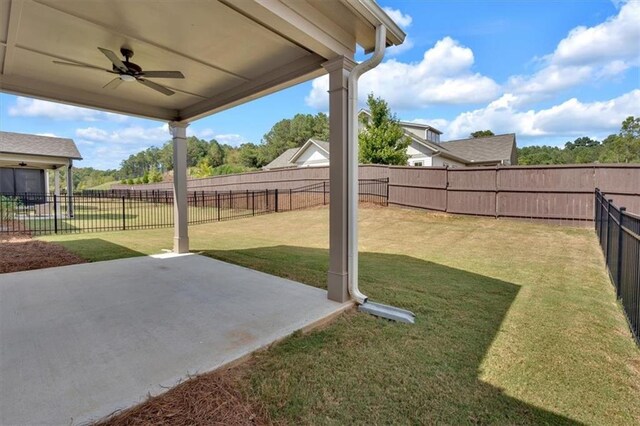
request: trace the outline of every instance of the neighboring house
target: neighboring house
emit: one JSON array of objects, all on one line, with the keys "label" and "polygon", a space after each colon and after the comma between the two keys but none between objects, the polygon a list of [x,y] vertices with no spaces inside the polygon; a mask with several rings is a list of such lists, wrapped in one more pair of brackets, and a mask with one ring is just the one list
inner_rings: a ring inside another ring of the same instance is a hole
[{"label": "neighboring house", "polygon": [[[517,165],[516,134],[508,134],[479,138],[473,138],[440,142],[441,131],[431,126],[424,124],[404,122],[399,123],[403,128],[406,136],[411,139],[411,143],[407,148],[408,160],[406,165],[419,167],[432,166],[464,167],[478,166]],[[310,139],[300,148],[289,149],[263,168],[265,170],[302,167],[325,166],[329,165],[329,155],[330,147],[328,142]],[[365,119],[369,112],[362,109],[360,113],[361,119]]]},{"label": "neighboring house", "polygon": [[67,191],[72,192],[72,176],[71,169],[74,161],[83,159],[72,139],[7,132],[0,132],[0,193],[7,195],[12,195],[28,193],[44,194],[49,192],[48,181],[48,170],[54,170],[55,180],[57,187],[53,189],[55,193],[59,194],[59,170],[65,167],[68,171]]}]

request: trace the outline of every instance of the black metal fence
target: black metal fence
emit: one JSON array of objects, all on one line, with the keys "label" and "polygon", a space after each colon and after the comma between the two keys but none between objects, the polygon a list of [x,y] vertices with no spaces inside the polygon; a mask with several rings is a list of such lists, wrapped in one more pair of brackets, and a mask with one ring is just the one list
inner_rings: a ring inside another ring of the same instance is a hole
[{"label": "black metal fence", "polygon": [[640,345],[640,216],[632,214],[626,211],[625,207],[617,207],[596,187],[595,196],[595,227],[612,282],[616,290],[616,294],[622,305],[636,342]]},{"label": "black metal fence", "polygon": [[[174,226],[173,193],[169,191],[108,190],[104,191],[85,191],[73,195],[17,194],[0,194],[0,233],[28,233],[36,235],[59,233],[75,233],[159,228]],[[304,209],[329,203],[329,182],[322,182],[289,190],[229,191],[213,191],[201,190],[188,192],[188,224],[199,224],[236,219],[283,211]],[[370,179],[359,182],[360,201],[387,205],[388,195],[388,179]]]},{"label": "black metal fence", "polygon": [[[280,206],[280,211],[291,210],[299,210],[321,205],[328,205],[330,201],[330,191],[329,180],[317,183],[287,190],[281,190],[279,194]],[[383,178],[379,179],[361,179],[359,182],[359,202],[378,204],[384,206],[388,206],[388,178]]]},{"label": "black metal fence", "polygon": [[[0,233],[28,233],[36,235],[59,233],[75,233],[159,228],[173,226],[174,221],[173,193],[166,191],[156,191],[148,193],[138,193],[132,191],[125,195],[83,193],[64,196],[37,194],[0,195]],[[191,192],[187,196],[188,206],[188,220],[190,224],[196,224],[228,220],[260,215],[277,211],[277,190],[259,191]]]}]

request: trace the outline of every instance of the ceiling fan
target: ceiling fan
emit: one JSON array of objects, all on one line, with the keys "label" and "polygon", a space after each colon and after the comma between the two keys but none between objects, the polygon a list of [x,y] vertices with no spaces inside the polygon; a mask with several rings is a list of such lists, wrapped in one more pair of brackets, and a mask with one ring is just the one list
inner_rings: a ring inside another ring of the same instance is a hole
[{"label": "ceiling fan", "polygon": [[105,71],[112,74],[117,74],[117,76],[102,88],[116,89],[122,82],[132,82],[136,81],[150,88],[169,96],[173,95],[175,91],[149,80],[151,78],[185,78],[183,74],[179,71],[143,71],[140,66],[130,61],[133,56],[133,51],[126,48],[121,48],[119,52],[124,56],[124,60],[119,59],[113,51],[99,47],[97,48],[109,59],[112,64],[112,69],[108,69],[74,62],[52,61],[57,64]]}]

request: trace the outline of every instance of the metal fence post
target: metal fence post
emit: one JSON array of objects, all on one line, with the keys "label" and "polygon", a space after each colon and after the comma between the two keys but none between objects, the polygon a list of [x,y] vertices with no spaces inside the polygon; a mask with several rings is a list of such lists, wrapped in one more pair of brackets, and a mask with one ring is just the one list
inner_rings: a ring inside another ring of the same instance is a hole
[{"label": "metal fence post", "polygon": [[611,207],[613,203],[613,199],[608,199],[607,202],[607,238],[605,244],[605,258],[607,266],[609,266],[610,255],[610,250],[609,250],[611,239],[611,223],[610,225],[612,215],[611,214]]},{"label": "metal fence post", "polygon": [[58,216],[57,211],[58,213],[58,208],[57,204],[58,202],[57,197],[54,193],[53,197],[54,201],[54,233],[56,233],[57,235],[58,229]]},{"label": "metal fence post", "polygon": [[599,188],[595,187],[594,198],[594,225],[597,232],[599,228],[598,226],[599,214],[598,196]]},{"label": "metal fence post", "polygon": [[292,208],[292,189],[289,189],[289,209],[291,212]]},{"label": "metal fence post", "polygon": [[326,205],[326,181],[323,181],[323,205]]},{"label": "metal fence post", "polygon": [[252,215],[255,216],[255,191],[253,191],[251,192],[252,196]]},{"label": "metal fence post", "polygon": [[389,184],[390,180],[387,176],[386,181],[386,195],[385,206],[388,206],[389,204]]},{"label": "metal fence post", "polygon": [[220,195],[216,190],[216,197],[217,215],[217,220],[219,221],[221,220],[220,215]]},{"label": "metal fence post", "polygon": [[277,213],[279,209],[278,208],[278,190],[276,187],[275,192],[275,212]]},{"label": "metal fence post", "polygon": [[620,211],[619,221],[618,228],[618,238],[617,245],[618,243],[617,252],[618,254],[617,263],[616,292],[617,298],[621,298],[621,285],[622,269],[623,247],[623,234],[624,236],[623,224],[626,207],[620,207],[619,211]]},{"label": "metal fence post", "polygon": [[123,195],[122,200],[122,229],[125,230],[126,230],[126,207],[125,202],[126,204],[125,198]]}]

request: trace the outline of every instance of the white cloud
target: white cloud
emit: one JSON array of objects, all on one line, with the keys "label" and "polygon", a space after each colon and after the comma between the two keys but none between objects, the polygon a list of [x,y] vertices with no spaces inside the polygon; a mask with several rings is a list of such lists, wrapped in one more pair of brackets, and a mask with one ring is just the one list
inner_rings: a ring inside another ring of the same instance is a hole
[{"label": "white cloud", "polygon": [[521,111],[517,108],[519,104],[517,96],[507,93],[484,108],[462,113],[451,121],[443,120],[429,120],[421,119],[416,121],[433,125],[444,132],[443,140],[468,137],[471,132],[484,129],[490,129],[496,133],[515,133],[519,136],[530,137],[604,135],[617,132],[622,122],[626,117],[637,113],[637,107],[640,103],[640,88],[618,97],[610,100],[584,103],[575,98],[570,99],[560,104],[545,109]]},{"label": "white cloud", "polygon": [[117,114],[51,102],[37,99],[33,99],[22,97],[17,97],[15,105],[9,107],[9,115],[13,117],[37,117],[58,120],[95,121],[106,120],[111,121],[122,122],[127,120],[126,116]]},{"label": "white cloud", "polygon": [[[413,19],[410,15],[402,13],[402,11],[388,7],[384,7],[383,10],[405,31],[413,23]],[[386,56],[396,56],[401,54],[413,48],[414,44],[413,40],[407,35],[404,41],[401,45],[397,46],[392,46],[386,49]]]},{"label": "white cloud", "polygon": [[227,144],[233,146],[238,146],[244,143],[250,142],[244,136],[235,133],[223,134],[215,132],[212,128],[206,128],[201,130],[193,129],[193,135],[201,139],[209,140],[214,139],[221,144]]},{"label": "white cloud", "polygon": [[383,9],[389,17],[401,27],[404,29],[410,26],[413,20],[411,16],[403,13],[399,10],[388,7],[383,7]]},{"label": "white cloud", "polygon": [[213,137],[221,144],[227,144],[236,147],[249,142],[245,137],[239,134],[218,134]]},{"label": "white cloud", "polygon": [[621,74],[631,67],[640,65],[640,2],[632,1],[622,5],[618,14],[593,27],[580,26],[571,30],[567,36],[559,42],[554,52],[540,59],[543,68],[531,75],[511,77],[507,84],[507,91],[521,95],[520,102],[534,101],[556,93],[561,90],[577,86],[596,79],[611,78]]},{"label": "white cloud", "polygon": [[131,126],[119,129],[109,131],[98,127],[89,127],[76,129],[75,135],[84,140],[113,144],[126,145],[142,145],[146,146],[155,145],[161,145],[171,138],[167,124],[161,126],[148,128],[141,126]]},{"label": "white cloud", "polygon": [[640,54],[640,2],[634,1],[624,4],[620,9],[619,14],[608,19],[604,22],[593,27],[580,26],[571,30],[568,36],[559,43],[555,51],[549,59],[550,63],[561,65],[584,65],[604,62],[619,59],[637,61]]},{"label": "white cloud", "polygon": [[[372,92],[386,100],[393,109],[423,108],[431,105],[446,104],[463,104],[485,102],[495,98],[499,93],[500,89],[498,84],[490,78],[471,71],[474,60],[473,53],[470,48],[463,46],[449,37],[445,37],[424,53],[423,59],[416,63],[406,63],[393,59],[386,61],[364,75],[359,81],[359,101],[363,103],[368,93]],[[305,99],[307,105],[324,111],[328,109],[328,75],[313,80],[311,92]]]}]

